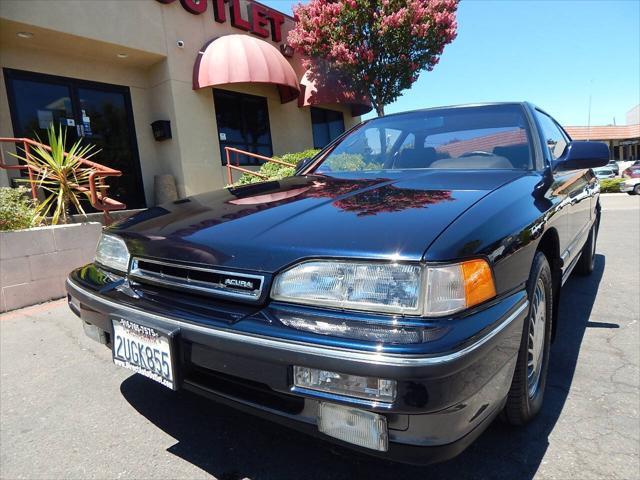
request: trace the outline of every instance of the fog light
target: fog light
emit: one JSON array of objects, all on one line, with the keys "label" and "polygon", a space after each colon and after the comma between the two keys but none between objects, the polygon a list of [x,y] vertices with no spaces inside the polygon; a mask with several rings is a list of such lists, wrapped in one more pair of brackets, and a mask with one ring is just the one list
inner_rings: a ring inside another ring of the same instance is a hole
[{"label": "fog light", "polygon": [[349,443],[380,451],[388,451],[388,435],[386,418],[381,415],[362,410],[344,407],[333,404],[321,402],[319,406],[318,423],[319,431],[333,437]]},{"label": "fog light", "polygon": [[358,376],[298,366],[294,366],[294,386],[341,395],[390,403],[394,401],[396,394],[396,381],[369,377]]}]

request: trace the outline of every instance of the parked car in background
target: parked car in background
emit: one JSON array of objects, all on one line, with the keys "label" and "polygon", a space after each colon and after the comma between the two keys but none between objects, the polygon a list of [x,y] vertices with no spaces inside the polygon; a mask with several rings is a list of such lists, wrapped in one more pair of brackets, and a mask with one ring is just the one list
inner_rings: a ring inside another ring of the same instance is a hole
[{"label": "parked car in background", "polygon": [[619,186],[621,192],[625,192],[631,195],[640,195],[640,177],[633,178],[628,178],[623,182]]},{"label": "parked car in background", "polygon": [[607,166],[607,167],[594,168],[593,171],[597,178],[600,179],[607,179],[614,178],[617,176],[616,175],[612,169]]},{"label": "parked car in background", "polygon": [[617,164],[618,164],[621,176],[622,176],[624,171],[628,168],[634,166],[635,161],[622,159],[623,160],[616,160]]},{"label": "parked car in background", "polygon": [[606,168],[610,168],[615,174],[617,177],[620,173],[620,169],[617,161],[613,160],[610,160],[608,164],[607,163]]},{"label": "parked car in background", "polygon": [[631,178],[640,178],[640,164],[635,166],[635,164],[625,169],[622,173],[622,177]]},{"label": "parked car in background", "polygon": [[430,109],[380,117],[359,124],[298,169],[294,177],[219,190],[154,207],[105,230],[99,242],[95,262],[72,272],[67,281],[69,307],[81,318],[86,334],[111,348],[114,362],[175,390],[186,388],[209,398],[357,450],[408,463],[427,463],[452,458],[468,446],[500,414],[512,425],[528,424],[542,410],[552,339],[556,330],[560,289],[573,270],[586,276],[593,271],[601,212],[598,182],[591,169],[607,164],[610,150],[601,142],[573,141],[552,117],[529,103],[505,103]]}]

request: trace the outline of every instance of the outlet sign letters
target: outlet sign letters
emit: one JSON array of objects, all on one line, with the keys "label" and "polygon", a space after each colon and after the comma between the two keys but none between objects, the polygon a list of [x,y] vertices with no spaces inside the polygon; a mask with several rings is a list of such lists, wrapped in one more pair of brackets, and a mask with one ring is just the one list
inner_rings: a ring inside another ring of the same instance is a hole
[{"label": "outlet sign letters", "polygon": [[[274,42],[278,43],[282,41],[282,25],[285,19],[283,14],[258,3],[251,1],[248,2],[244,18],[239,0],[212,0],[213,14],[215,21],[219,23],[226,23],[228,14],[230,22],[234,27],[254,34],[263,38],[271,37]],[[182,7],[191,14],[198,15],[202,14],[207,10],[208,0],[180,0]],[[156,0],[166,5],[172,3],[176,0]]]}]

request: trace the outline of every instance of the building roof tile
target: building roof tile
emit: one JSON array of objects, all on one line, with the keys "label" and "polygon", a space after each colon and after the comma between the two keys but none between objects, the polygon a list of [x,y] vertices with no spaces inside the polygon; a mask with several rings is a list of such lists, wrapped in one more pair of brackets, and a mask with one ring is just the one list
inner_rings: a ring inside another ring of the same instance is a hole
[{"label": "building roof tile", "polygon": [[634,125],[625,125],[593,126],[568,126],[564,127],[573,140],[623,140],[640,138],[640,124],[636,124]]}]

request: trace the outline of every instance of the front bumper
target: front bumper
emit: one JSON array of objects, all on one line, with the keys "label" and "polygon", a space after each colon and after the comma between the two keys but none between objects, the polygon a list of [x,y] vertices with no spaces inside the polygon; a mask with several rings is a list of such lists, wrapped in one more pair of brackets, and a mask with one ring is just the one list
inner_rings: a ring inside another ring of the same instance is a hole
[{"label": "front bumper", "polygon": [[[340,348],[310,341],[308,335],[301,340],[255,334],[240,330],[241,321],[222,328],[195,322],[177,310],[160,313],[140,300],[126,299],[121,292],[93,290],[72,273],[67,283],[70,305],[73,311],[81,317],[86,329],[94,338],[110,346],[111,317],[119,317],[166,329],[179,328],[177,340],[179,386],[207,396],[218,401],[360,451],[409,463],[428,463],[445,460],[458,454],[479,435],[501,409],[511,383],[528,303],[524,291],[511,295],[478,314],[477,322],[487,322],[486,315],[494,315],[491,325],[462,342],[456,336],[456,348],[444,349],[438,353],[403,353],[397,348],[365,351],[352,342]],[[327,401],[377,412],[386,416],[389,429],[389,451],[376,452],[359,448],[319,433],[315,425],[320,401]],[[317,392],[296,390],[292,385],[292,365],[298,365],[365,376],[393,379],[398,382],[398,396],[392,404],[382,404]],[[475,322],[468,317],[464,321]]]}]

